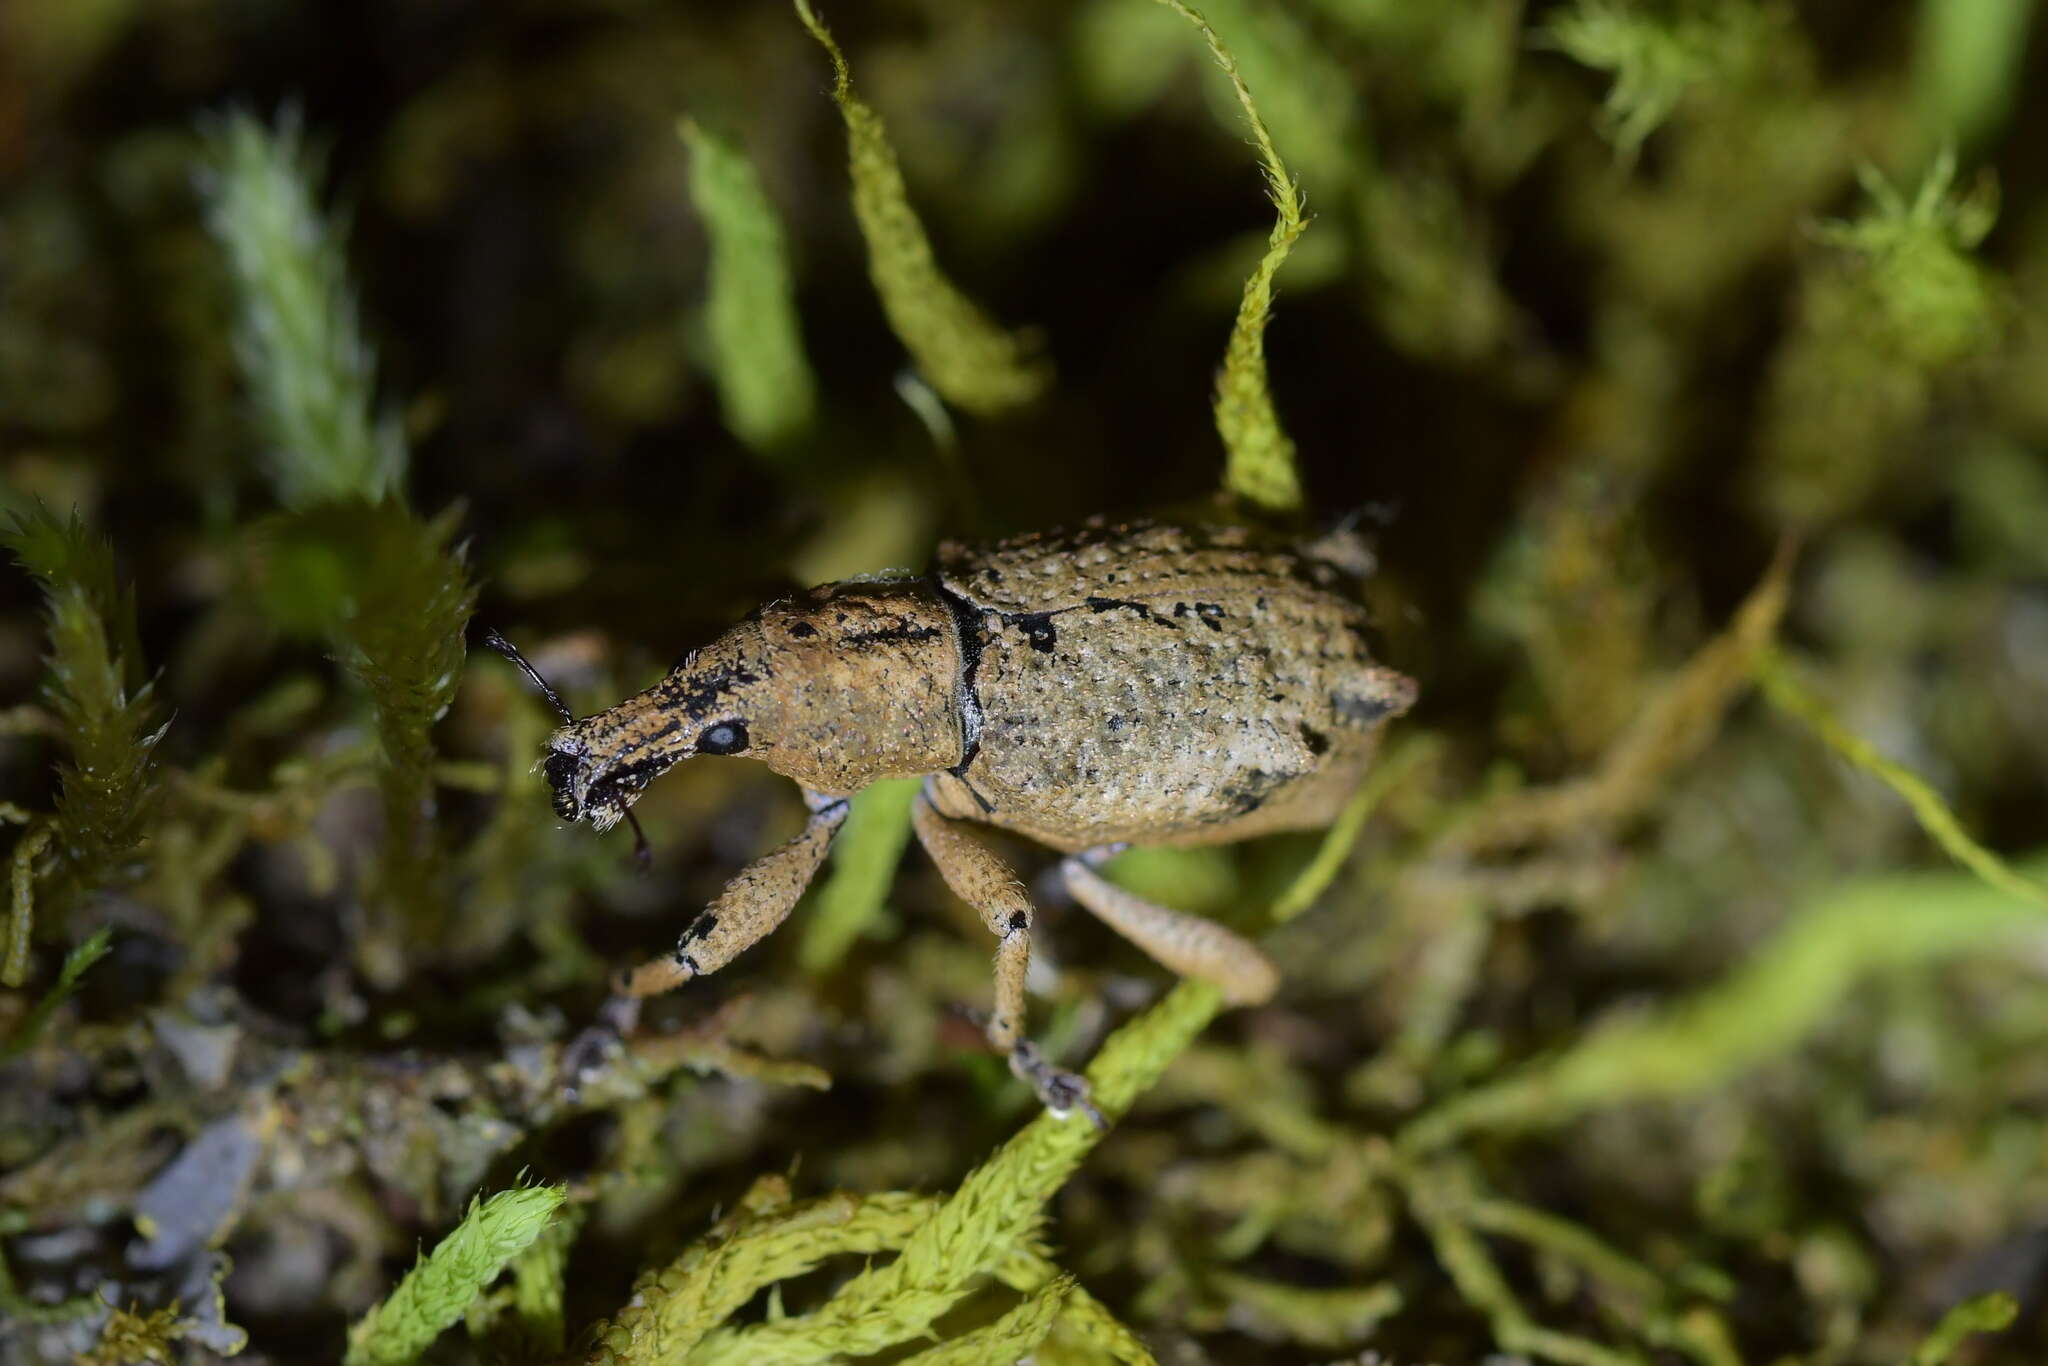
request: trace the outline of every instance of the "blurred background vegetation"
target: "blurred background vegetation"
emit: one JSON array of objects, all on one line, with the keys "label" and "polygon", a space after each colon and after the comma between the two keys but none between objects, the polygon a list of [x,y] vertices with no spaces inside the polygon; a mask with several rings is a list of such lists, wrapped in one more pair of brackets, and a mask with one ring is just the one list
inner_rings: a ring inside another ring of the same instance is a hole
[{"label": "blurred background vegetation", "polygon": [[[617,965],[663,946],[739,864],[801,823],[794,792],[752,763],[686,765],[640,804],[657,858],[636,877],[620,840],[559,828],[528,765],[554,720],[503,661],[463,649],[478,622],[514,637],[580,712],[609,704],[757,603],[804,582],[926,562],[938,536],[999,534],[1209,501],[1226,465],[1210,404],[1233,315],[1274,224],[1241,109],[1188,22],[1151,0],[898,0],[824,8],[951,289],[907,248],[873,156],[857,193],[826,52],[781,3],[17,0],[0,11],[0,487],[21,572],[0,576],[0,780],[14,891],[0,1002],[0,1360],[544,1361],[603,1319],[617,1361],[907,1359],[931,1324],[966,1360],[1206,1362],[1748,1361],[2040,1361],[2048,1346],[2048,955],[2034,883],[1962,840],[2041,866],[2048,816],[2048,52],[2032,2],[1219,0],[1206,5],[1313,216],[1281,271],[1266,355],[1314,527],[1357,515],[1374,540],[1384,655],[1424,688],[1353,820],[1301,885],[1316,839],[1124,861],[1118,877],[1268,937],[1290,980],[1276,1004],[1223,1018],[1097,1146],[1030,1128],[986,1172],[1072,1147],[977,1251],[904,1252],[887,1295],[925,1295],[896,1338],[832,1339],[864,1258],[902,1247],[955,1187],[1030,1115],[1031,1101],[948,1008],[986,997],[986,935],[903,843],[902,789],[863,802],[831,878],[777,938],[660,1008],[616,1074],[571,1102],[550,1070]],[[1077,1061],[1167,984],[1101,929],[1052,907],[1040,930],[1042,1032]],[[643,1270],[642,1306],[695,1305],[696,1338],[639,1339],[620,1306]],[[1918,812],[1849,753],[1852,733],[1923,780]],[[1197,1029],[1208,1014],[1176,996],[1146,1020]],[[469,1207],[460,1242],[384,1299]]]}]

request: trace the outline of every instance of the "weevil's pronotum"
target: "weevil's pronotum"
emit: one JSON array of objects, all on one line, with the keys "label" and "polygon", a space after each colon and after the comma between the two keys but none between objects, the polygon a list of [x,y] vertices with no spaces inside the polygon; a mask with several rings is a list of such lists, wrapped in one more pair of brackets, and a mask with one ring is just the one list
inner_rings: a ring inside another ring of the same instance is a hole
[{"label": "weevil's pronotum", "polygon": [[1034,907],[1009,868],[969,832],[977,822],[1017,832],[1062,852],[1060,876],[1071,897],[1175,972],[1212,981],[1236,1004],[1263,1001],[1277,986],[1277,970],[1253,944],[1211,922],[1143,900],[1105,880],[1097,865],[1126,845],[1202,845],[1327,824],[1368,767],[1384,722],[1412,705],[1415,683],[1370,658],[1364,610],[1339,590],[1344,559],[1329,542],[1282,542],[1236,528],[1132,523],[1029,536],[985,546],[942,545],[935,574],[831,583],[761,608],[644,692],[554,732],[541,765],[561,816],[609,829],[655,776],[693,755],[749,755],[803,786],[810,815],[801,835],[746,867],[682,933],[674,951],[620,976],[621,998],[645,998],[716,970],[780,925],[822,864],[854,792],[879,779],[922,775],[913,828],[953,892],[975,908],[998,940],[987,1039],[1056,1114],[1089,1107],[1083,1080],[1050,1067],[1024,1035],[1024,993]]}]

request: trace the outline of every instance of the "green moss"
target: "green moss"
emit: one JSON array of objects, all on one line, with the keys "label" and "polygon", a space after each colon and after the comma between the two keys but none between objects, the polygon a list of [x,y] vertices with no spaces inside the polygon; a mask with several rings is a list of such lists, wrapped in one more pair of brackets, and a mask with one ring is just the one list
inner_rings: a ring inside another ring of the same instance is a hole
[{"label": "green moss", "polygon": [[1924,136],[1931,145],[1973,145],[2009,120],[2022,75],[2028,26],[2038,9],[2032,0],[1923,0],[1916,8],[1912,79],[1914,100]]},{"label": "green moss", "polygon": [[816,401],[814,380],[804,352],[795,308],[791,265],[781,219],[743,150],[686,117],[677,128],[689,151],[691,196],[709,234],[708,287],[705,315],[711,361],[727,426],[753,449],[773,452],[805,434],[812,423]]},{"label": "green moss", "polygon": [[923,781],[917,778],[878,782],[855,796],[845,826],[835,840],[830,871],[814,896],[798,959],[806,971],[821,972],[838,962],[860,936],[875,929],[895,879],[911,834],[911,808]]},{"label": "green moss", "polygon": [[2020,1311],[2017,1301],[2005,1292],[1994,1292],[1971,1298],[1949,1310],[1935,1329],[1912,1355],[1911,1366],[1945,1366],[1966,1339],[1975,1334],[1999,1332],[2011,1326]]},{"label": "green moss", "polygon": [[499,1192],[487,1201],[473,1200],[462,1222],[411,1270],[391,1294],[350,1329],[346,1366],[405,1366],[418,1360],[437,1336],[459,1319],[472,1300],[518,1256],[542,1237],[561,1207],[565,1195],[561,1187],[537,1186]]},{"label": "green moss", "polygon": [[374,351],[362,332],[337,225],[319,209],[317,193],[325,158],[308,145],[297,112],[287,111],[271,129],[243,111],[207,123],[204,172],[209,225],[233,269],[238,299],[236,346],[264,453],[265,470],[280,501],[292,507],[356,498],[374,501],[402,486],[408,457],[395,419],[376,413]]},{"label": "green moss", "polygon": [[1750,71],[1761,64],[1765,47],[1772,41],[1780,22],[1771,11],[1743,0],[1724,4],[1680,5],[1671,13],[1604,0],[1583,0],[1549,20],[1543,35],[1574,60],[1612,74],[1613,82],[1603,104],[1603,130],[1625,158],[1634,158],[1645,139],[1664,124],[1696,86],[1719,82],[1741,84]]},{"label": "green moss", "polygon": [[103,927],[66,954],[55,982],[36,1003],[0,1048],[0,1059],[20,1054],[33,1045],[52,1015],[75,990],[81,977],[108,952],[112,931]]},{"label": "green moss", "polygon": [[1215,422],[1228,456],[1223,486],[1229,493],[1263,509],[1285,512],[1300,508],[1302,493],[1293,444],[1280,422],[1268,384],[1264,337],[1272,305],[1275,277],[1307,223],[1299,187],[1286,168],[1230,52],[1204,18],[1176,0],[1160,0],[1198,29],[1215,61],[1228,78],[1248,124],[1277,214],[1266,250],[1245,286],[1217,382],[1214,408]]},{"label": "green moss", "polygon": [[373,350],[360,332],[337,225],[318,210],[316,191],[322,162],[307,148],[295,115],[285,114],[272,130],[241,113],[208,127],[209,222],[234,271],[239,309],[237,354],[269,453],[266,471],[288,515],[259,528],[260,599],[281,626],[326,640],[372,703],[380,752],[386,839],[374,891],[383,913],[358,950],[367,972],[395,982],[404,945],[440,942],[447,934],[446,860],[436,835],[433,726],[448,710],[460,681],[467,624],[477,596],[455,539],[460,509],[427,520],[406,507],[401,493],[409,455],[393,418],[377,416]]},{"label": "green moss", "polygon": [[891,326],[925,379],[947,400],[978,415],[993,415],[1027,404],[1040,397],[1051,377],[1029,336],[1003,330],[942,272],[925,229],[910,199],[898,161],[880,116],[853,88],[850,66],[827,28],[807,0],[795,0],[798,14],[830,58],[834,74],[833,95],[846,127],[853,210],[867,246],[870,276]]},{"label": "green moss", "polygon": [[0,539],[43,590],[48,637],[44,694],[68,756],[58,764],[59,792],[48,828],[23,830],[16,847],[12,913],[6,952],[0,959],[0,981],[19,987],[25,977],[34,895],[60,914],[83,892],[136,875],[130,861],[145,840],[159,794],[155,751],[165,729],[143,674],[133,599],[117,584],[110,545],[87,530],[75,512],[67,522],[38,504],[0,531]]}]

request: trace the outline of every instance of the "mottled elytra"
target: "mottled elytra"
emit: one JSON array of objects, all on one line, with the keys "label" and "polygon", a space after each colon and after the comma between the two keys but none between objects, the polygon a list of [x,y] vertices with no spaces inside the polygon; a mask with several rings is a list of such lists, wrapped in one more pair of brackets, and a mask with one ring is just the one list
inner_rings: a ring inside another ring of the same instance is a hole
[{"label": "mottled elytra", "polygon": [[1345,567],[1363,562],[1356,541],[1287,542],[1240,529],[1139,522],[1033,535],[984,546],[942,545],[935,574],[831,583],[768,605],[685,659],[654,688],[554,732],[541,764],[562,817],[612,827],[654,777],[694,754],[746,754],[802,785],[812,815],[800,836],[744,868],[664,956],[622,975],[612,1019],[631,1019],[627,1003],[716,970],[780,924],[822,864],[854,792],[879,779],[923,776],[913,827],[952,890],[977,910],[999,942],[987,1037],[1055,1113],[1092,1110],[1081,1078],[1052,1069],[1024,1036],[1024,991],[1033,907],[1011,870],[969,832],[976,822],[1017,832],[1065,853],[1060,876],[1073,898],[1174,971],[1214,982],[1233,1002],[1260,1002],[1276,988],[1277,971],[1256,947],[1214,923],[1142,900],[1102,878],[1096,866],[1124,845],[1206,845],[1326,824],[1368,768],[1384,723],[1413,704],[1416,684],[1370,658],[1364,611],[1342,591]]}]

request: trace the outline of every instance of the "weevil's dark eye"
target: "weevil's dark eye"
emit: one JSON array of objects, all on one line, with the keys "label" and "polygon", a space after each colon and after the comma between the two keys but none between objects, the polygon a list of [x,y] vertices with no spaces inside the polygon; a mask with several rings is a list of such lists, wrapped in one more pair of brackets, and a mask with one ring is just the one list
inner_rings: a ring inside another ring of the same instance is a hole
[{"label": "weevil's dark eye", "polygon": [[698,754],[731,755],[743,752],[749,747],[749,737],[745,723],[737,721],[729,721],[715,724],[709,727],[698,737],[696,747]]}]

